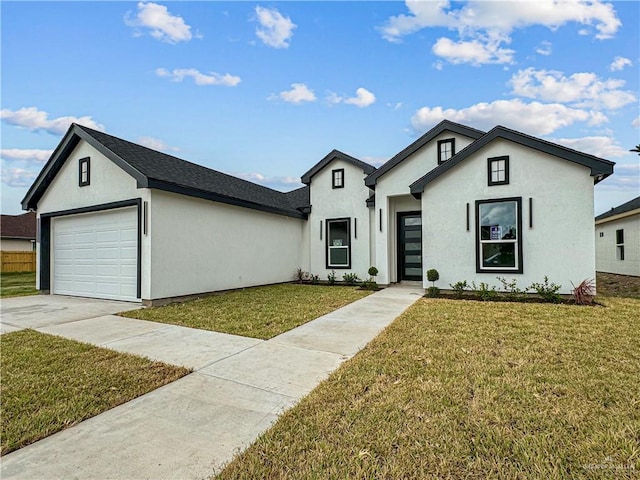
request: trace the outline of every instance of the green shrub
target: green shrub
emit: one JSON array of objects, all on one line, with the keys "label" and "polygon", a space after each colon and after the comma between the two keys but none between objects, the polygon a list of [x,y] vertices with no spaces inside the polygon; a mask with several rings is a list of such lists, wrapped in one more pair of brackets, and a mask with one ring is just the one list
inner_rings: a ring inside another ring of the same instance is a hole
[{"label": "green shrub", "polygon": [[468,289],[468,285],[466,280],[462,281],[459,281],[454,284],[450,284],[450,286],[454,292],[456,298],[462,298],[464,293],[464,291]]},{"label": "green shrub", "polygon": [[475,283],[476,282],[472,282],[472,288],[475,294],[479,296],[481,300],[486,301],[491,301],[495,300],[498,296],[495,286],[491,287],[485,282],[481,282],[477,287]]},{"label": "green shrub", "polygon": [[439,296],[440,290],[438,287],[432,286],[430,288],[429,286],[427,290],[428,292],[428,296],[432,298],[435,298]]},{"label": "green shrub", "polygon": [[523,290],[517,287],[517,280],[512,277],[511,281],[507,281],[505,277],[496,277],[502,284],[504,293],[506,298],[510,300],[517,301],[522,301],[526,296],[527,291],[532,287],[528,287]]},{"label": "green shrub", "polygon": [[329,285],[335,285],[336,281],[336,273],[333,269],[327,276]]},{"label": "green shrub", "polygon": [[343,276],[343,280],[345,284],[350,285],[356,285],[358,284],[360,280],[357,274],[355,273],[345,273]]},{"label": "green shrub", "polygon": [[379,272],[377,268],[375,266],[371,266],[368,271],[368,273],[371,277],[375,277],[377,276]]},{"label": "green shrub", "polygon": [[562,286],[554,283],[549,283],[548,276],[544,276],[544,283],[532,283],[528,289],[533,290],[546,302],[551,303],[557,303],[561,300],[561,296],[557,293]]}]

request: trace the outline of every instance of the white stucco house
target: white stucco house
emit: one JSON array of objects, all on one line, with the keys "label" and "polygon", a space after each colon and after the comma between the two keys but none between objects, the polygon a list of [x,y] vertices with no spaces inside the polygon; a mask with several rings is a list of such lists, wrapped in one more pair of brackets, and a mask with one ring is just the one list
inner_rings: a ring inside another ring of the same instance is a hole
[{"label": "white stucco house", "polygon": [[600,215],[595,218],[596,267],[596,271],[635,276],[640,276],[640,196],[639,196]]},{"label": "white stucco house", "polygon": [[593,185],[612,174],[614,163],[499,126],[485,132],[444,120],[377,169],[335,149],[302,176],[304,187],[284,194],[79,125],[72,125],[25,196],[22,208],[38,212],[38,288],[49,293],[157,303],[168,299],[228,289],[290,281],[297,266],[324,279],[333,269],[339,278],[348,271],[365,278],[370,265],[379,268],[378,283],[389,284],[406,280],[421,281],[426,288],[426,269],[439,269],[441,287],[462,280],[500,285],[495,276],[515,277],[521,287],[546,276],[563,286],[561,293],[569,293],[571,283],[594,277]]}]

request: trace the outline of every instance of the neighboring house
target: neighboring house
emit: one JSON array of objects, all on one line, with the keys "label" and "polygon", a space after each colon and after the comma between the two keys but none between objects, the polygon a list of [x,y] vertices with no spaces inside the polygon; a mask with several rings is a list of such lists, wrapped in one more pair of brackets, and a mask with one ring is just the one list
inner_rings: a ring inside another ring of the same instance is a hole
[{"label": "neighboring house", "polygon": [[596,266],[597,271],[602,272],[636,276],[640,276],[640,196],[631,200],[600,215],[595,218]]},{"label": "neighboring house", "polygon": [[36,216],[35,212],[29,212],[21,215],[1,215],[0,226],[0,251],[34,251],[36,244]]},{"label": "neighboring house", "polygon": [[22,201],[23,208],[37,210],[39,219],[38,288],[53,293],[152,302],[169,298],[291,280],[297,266],[325,278],[334,270],[339,280],[346,271],[366,278],[369,266],[377,266],[381,285],[414,279],[426,286],[425,269],[438,268],[442,288],[461,279],[499,285],[496,276],[516,278],[521,288],[546,276],[563,286],[561,293],[570,293],[570,283],[594,277],[593,185],[611,174],[614,163],[498,126],[487,133],[444,120],[378,169],[335,149],[301,177],[305,187],[284,194],[76,124],[72,125]]}]

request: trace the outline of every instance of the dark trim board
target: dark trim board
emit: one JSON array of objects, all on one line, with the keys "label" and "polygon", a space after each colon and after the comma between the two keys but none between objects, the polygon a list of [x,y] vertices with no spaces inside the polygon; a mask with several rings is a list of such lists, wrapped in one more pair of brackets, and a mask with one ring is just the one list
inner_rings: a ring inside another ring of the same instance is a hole
[{"label": "dark trim board", "polygon": [[134,206],[137,207],[137,283],[136,287],[137,291],[137,298],[141,299],[142,249],[141,241],[142,235],[142,198],[136,198],[127,200],[107,203],[84,207],[46,213],[40,215],[40,290],[50,290],[51,282],[51,219],[55,218],[87,213],[94,213]]}]

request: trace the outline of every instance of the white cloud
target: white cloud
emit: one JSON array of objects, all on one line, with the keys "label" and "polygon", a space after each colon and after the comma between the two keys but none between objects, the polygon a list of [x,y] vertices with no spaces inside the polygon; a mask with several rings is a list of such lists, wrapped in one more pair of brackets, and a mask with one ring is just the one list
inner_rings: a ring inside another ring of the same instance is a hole
[{"label": "white cloud", "polygon": [[456,63],[471,63],[477,65],[484,63],[512,63],[514,51],[502,48],[502,44],[510,42],[510,35],[513,30],[538,25],[554,30],[568,23],[573,22],[595,28],[595,37],[601,39],[611,38],[621,25],[613,7],[610,3],[603,3],[599,0],[545,0],[509,2],[507,6],[504,2],[494,2],[479,0],[471,0],[462,5],[448,0],[428,1],[406,0],[408,13],[390,17],[380,29],[382,37],[392,42],[400,42],[402,37],[426,28],[442,27],[457,31],[459,39],[455,41],[441,37],[433,47],[434,53]]},{"label": "white cloud", "polygon": [[576,122],[586,122],[590,125],[598,125],[608,121],[607,117],[601,113],[571,108],[558,103],[546,104],[537,102],[525,103],[519,99],[499,100],[488,103],[479,103],[463,109],[444,109],[440,107],[424,107],[418,110],[411,119],[412,127],[419,132],[423,132],[445,119],[471,125],[481,129],[488,130],[497,125],[501,125],[538,136],[551,134],[558,129],[571,125]]},{"label": "white cloud", "polygon": [[639,128],[640,126],[640,116],[637,116],[632,122],[632,127],[637,128]]},{"label": "white cloud", "polygon": [[293,23],[289,17],[285,17],[275,8],[272,9],[256,6],[255,11],[257,20],[259,25],[256,29],[256,35],[267,45],[276,48],[288,48],[290,40],[297,25]]},{"label": "white cloud", "polygon": [[579,107],[604,108],[614,110],[636,101],[635,94],[620,89],[626,84],[623,80],[608,79],[603,81],[594,73],[575,73],[568,77],[564,76],[562,72],[547,70],[536,70],[531,68],[520,71],[513,75],[509,83],[512,88],[512,93],[519,96],[553,102],[569,103]]},{"label": "white cloud", "polygon": [[334,104],[343,103],[354,105],[360,108],[364,108],[369,106],[376,102],[376,98],[373,93],[362,87],[361,87],[356,90],[356,96],[348,98],[339,95],[334,92],[329,92],[327,99],[330,103]]},{"label": "white cloud", "polygon": [[501,48],[500,44],[506,40],[502,39],[487,40],[489,39],[475,39],[468,41],[459,41],[455,42],[445,37],[440,37],[432,47],[432,51],[438,56],[445,59],[454,64],[467,63],[477,66],[483,64],[495,64],[512,63],[515,50]]},{"label": "white cloud", "polygon": [[0,152],[0,157],[7,160],[21,161],[25,161],[46,162],[50,157],[54,150],[36,149],[2,149]]},{"label": "white cloud", "polygon": [[364,156],[359,158],[361,159],[361,160],[377,168],[378,167],[385,163],[389,160],[389,157],[368,156]]},{"label": "white cloud", "polygon": [[237,85],[241,82],[241,78],[238,76],[234,76],[227,73],[223,75],[215,72],[211,72],[207,74],[202,73],[196,69],[192,68],[186,69],[175,69],[171,71],[164,68],[158,68],[155,72],[157,76],[164,77],[168,77],[175,82],[182,82],[187,77],[191,77],[196,85],[203,86],[213,85],[228,86],[232,87]]},{"label": "white cloud", "polygon": [[96,130],[104,131],[104,126],[95,122],[90,116],[77,117],[71,116],[66,116],[50,119],[47,112],[41,111],[36,107],[24,107],[16,111],[5,109],[0,110],[0,117],[5,123],[19,127],[25,128],[31,131],[45,131],[50,134],[59,135],[64,134],[72,123],[77,123]]},{"label": "white cloud", "polygon": [[293,103],[312,102],[316,100],[315,92],[308,87],[303,83],[295,83],[291,84],[292,90],[284,91],[277,95],[273,95],[269,97],[270,100],[274,99],[279,98],[289,103]]},{"label": "white cloud", "polygon": [[628,154],[629,152],[616,143],[613,138],[606,136],[587,136],[589,137],[573,138],[566,138],[550,139],[550,141],[560,144],[573,149],[603,158],[611,158],[624,156]]},{"label": "white cloud", "polygon": [[538,54],[546,56],[550,55],[552,52],[552,46],[551,42],[547,41],[542,41],[536,48],[535,50]]},{"label": "white cloud", "polygon": [[[151,30],[150,35],[156,39],[168,43],[174,44],[179,42],[188,41],[192,39],[191,27],[185,23],[182,17],[173,15],[168,10],[166,6],[150,2],[146,3],[140,1],[137,5],[138,10],[135,18],[131,18],[131,12],[127,12],[125,16],[125,25],[136,28],[143,27]],[[136,30],[136,36],[140,35],[139,30]]]},{"label": "white cloud", "polygon": [[143,136],[138,138],[138,143],[141,145],[154,150],[161,151],[172,151],[176,152],[180,150],[179,148],[170,146],[163,141],[159,139],[153,137],[147,136]]},{"label": "white cloud", "polygon": [[37,175],[37,172],[21,168],[6,168],[2,170],[2,183],[10,187],[26,187],[30,186]]},{"label": "white cloud", "polygon": [[303,186],[300,180],[300,177],[288,176],[266,176],[257,172],[250,173],[230,173],[231,175],[271,188],[278,190],[291,190]]},{"label": "white cloud", "polygon": [[613,62],[610,64],[609,69],[612,71],[619,71],[623,69],[628,66],[631,66],[632,64],[631,60],[627,58],[619,56],[616,56]]}]

